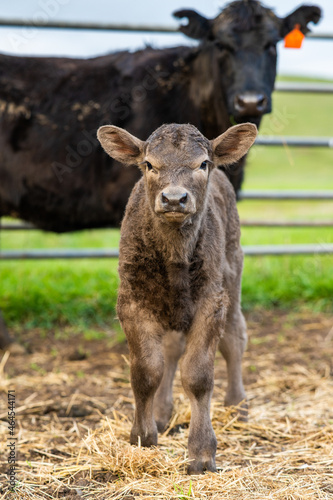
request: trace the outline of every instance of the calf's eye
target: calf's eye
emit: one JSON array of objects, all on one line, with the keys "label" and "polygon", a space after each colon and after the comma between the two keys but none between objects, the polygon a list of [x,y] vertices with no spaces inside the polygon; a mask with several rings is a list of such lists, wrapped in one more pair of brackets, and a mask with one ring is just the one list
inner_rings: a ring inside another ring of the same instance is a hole
[{"label": "calf's eye", "polygon": [[147,170],[149,171],[153,170],[153,167],[150,162],[147,161],[146,164]]},{"label": "calf's eye", "polygon": [[204,161],[200,166],[200,170],[201,170],[205,171],[207,168],[207,161]]}]

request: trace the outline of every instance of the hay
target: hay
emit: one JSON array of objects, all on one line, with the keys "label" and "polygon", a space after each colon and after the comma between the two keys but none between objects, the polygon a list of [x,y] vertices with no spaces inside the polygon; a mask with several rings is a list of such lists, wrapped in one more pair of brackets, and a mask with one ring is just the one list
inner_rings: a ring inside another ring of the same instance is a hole
[{"label": "hay", "polygon": [[[89,360],[68,363],[62,359],[62,372],[55,369],[49,372],[10,376],[5,373],[12,360],[5,354],[0,363],[0,388],[4,396],[9,388],[16,387],[18,399],[16,411],[17,418],[18,484],[14,493],[9,493],[6,475],[1,476],[0,499],[48,499],[59,498],[109,500],[126,499],[167,499],[294,500],[333,499],[333,383],[331,369],[327,355],[332,356],[332,338],[327,336],[332,325],[321,322],[319,328],[308,322],[304,325],[301,341],[307,336],[309,355],[302,357],[302,365],[294,351],[294,362],[284,369],[275,358],[278,354],[290,352],[290,342],[295,350],[296,337],[291,343],[287,337],[279,344],[273,335],[265,333],[266,343],[255,345],[245,360],[245,372],[253,371],[253,354],[260,351],[255,372],[261,371],[247,387],[250,406],[249,423],[238,423],[231,408],[223,408],[224,388],[222,382],[225,373],[222,359],[218,360],[216,367],[216,385],[212,407],[212,420],[218,443],[217,461],[218,473],[186,477],[188,424],[190,417],[189,404],[182,391],[178,377],[175,389],[176,396],[173,417],[167,430],[159,438],[159,447],[148,449],[129,445],[132,413],[132,402],[128,379],[128,366],[120,354],[106,354],[113,362],[112,369],[105,373],[100,391],[101,381],[98,376],[89,375],[89,382],[95,389],[95,396],[88,396],[72,374],[78,369],[90,371]],[[0,408],[0,447],[2,472],[5,472],[7,432],[5,397]],[[89,404],[91,411],[88,415],[76,417],[74,413]],[[34,354],[33,363],[48,361],[43,353]],[[312,350],[317,349],[316,359],[312,359]],[[310,329],[319,329],[309,338]],[[106,404],[112,393],[112,404]],[[73,393],[68,398],[66,387]]]}]

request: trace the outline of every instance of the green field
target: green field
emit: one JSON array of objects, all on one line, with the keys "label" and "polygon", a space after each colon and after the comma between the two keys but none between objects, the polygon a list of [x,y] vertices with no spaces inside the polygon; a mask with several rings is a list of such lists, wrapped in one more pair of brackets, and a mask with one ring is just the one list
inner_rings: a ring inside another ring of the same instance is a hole
[{"label": "green field", "polygon": [[[13,329],[20,330],[32,326],[46,329],[69,326],[75,329],[83,329],[109,326],[113,324],[117,287],[117,264],[115,260],[106,260],[60,261],[33,261],[1,262],[0,275],[0,306],[7,322]],[[333,256],[314,255],[307,257],[246,257],[245,262],[243,284],[243,309],[278,307],[288,309],[305,308],[316,310],[333,311]],[[324,190],[333,189],[333,150],[321,148],[254,147],[250,153],[244,189]],[[333,95],[320,95],[275,93],[273,102],[274,112],[264,118],[260,131],[264,135],[274,135],[333,136],[333,123],[332,119]],[[119,230],[101,230],[59,235],[34,231],[1,233],[1,249],[68,248],[109,248],[118,246]],[[333,220],[333,202],[290,201],[286,202],[272,201],[258,202],[247,201],[238,203],[241,219],[294,220]],[[333,228],[294,229],[278,228],[242,228],[242,241],[243,245],[297,243],[333,243]]]}]

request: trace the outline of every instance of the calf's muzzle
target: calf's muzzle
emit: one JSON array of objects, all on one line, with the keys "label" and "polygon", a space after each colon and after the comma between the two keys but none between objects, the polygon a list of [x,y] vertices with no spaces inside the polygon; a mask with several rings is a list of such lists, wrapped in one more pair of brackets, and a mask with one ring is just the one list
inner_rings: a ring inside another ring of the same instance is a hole
[{"label": "calf's muzzle", "polygon": [[156,213],[164,215],[168,219],[170,220],[174,218],[177,219],[185,218],[187,215],[195,213],[196,209],[195,201],[190,192],[181,186],[167,186],[157,196],[155,203],[155,209]]},{"label": "calf's muzzle", "polygon": [[189,197],[187,192],[180,189],[175,189],[173,190],[163,191],[161,195],[161,203],[163,207],[164,207],[166,211],[171,211],[185,208]]}]

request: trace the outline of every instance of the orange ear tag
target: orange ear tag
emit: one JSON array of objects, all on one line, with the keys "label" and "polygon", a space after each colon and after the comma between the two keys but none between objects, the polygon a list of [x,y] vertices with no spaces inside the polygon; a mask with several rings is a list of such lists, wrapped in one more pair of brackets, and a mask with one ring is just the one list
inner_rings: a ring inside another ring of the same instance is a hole
[{"label": "orange ear tag", "polygon": [[304,40],[305,36],[300,30],[300,25],[296,24],[294,29],[285,36],[284,41],[284,47],[287,48],[293,48],[297,49],[301,48],[303,40]]}]

